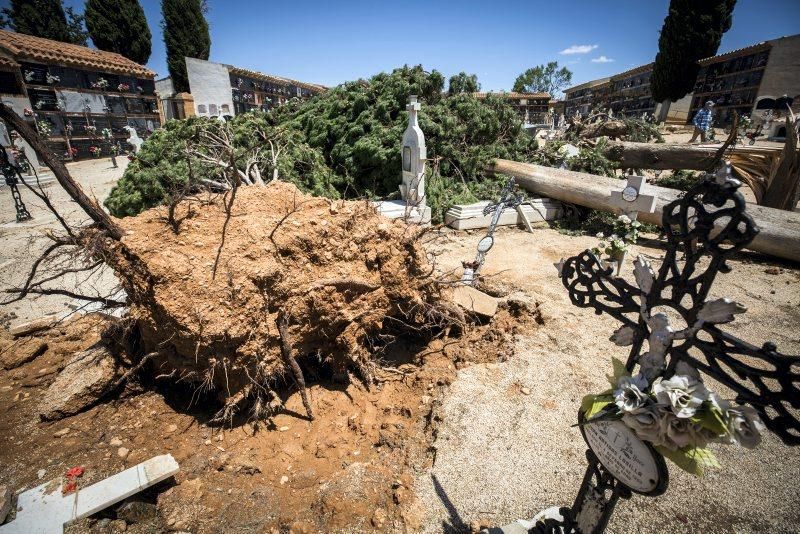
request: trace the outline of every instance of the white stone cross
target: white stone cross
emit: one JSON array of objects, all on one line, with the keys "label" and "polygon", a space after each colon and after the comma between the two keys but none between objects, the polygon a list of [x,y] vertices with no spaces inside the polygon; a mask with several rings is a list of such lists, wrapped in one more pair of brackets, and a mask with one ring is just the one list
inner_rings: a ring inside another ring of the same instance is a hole
[{"label": "white stone cross", "polygon": [[168,454],[155,457],[92,485],[67,495],[62,495],[60,479],[55,479],[19,495],[15,520],[0,527],[0,534],[50,534],[63,532],[63,525],[70,521],[87,517],[172,476],[179,471],[179,467],[172,455]]},{"label": "white stone cross", "polygon": [[612,191],[611,196],[611,203],[618,208],[633,221],[637,220],[638,212],[642,212],[651,213],[655,211],[657,196],[652,194],[647,194],[646,181],[645,177],[631,175],[627,177],[627,185],[622,191]]},{"label": "white stone cross", "polygon": [[412,95],[406,108],[409,113],[409,122],[402,141],[402,182],[400,186],[401,196],[408,204],[421,210],[425,208],[425,185],[424,174],[427,155],[424,135],[418,123],[418,113],[421,108],[416,96]]}]

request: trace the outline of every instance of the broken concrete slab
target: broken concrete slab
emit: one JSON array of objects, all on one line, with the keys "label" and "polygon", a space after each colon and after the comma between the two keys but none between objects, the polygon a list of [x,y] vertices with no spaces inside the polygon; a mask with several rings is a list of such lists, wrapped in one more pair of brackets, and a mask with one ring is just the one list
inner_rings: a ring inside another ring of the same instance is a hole
[{"label": "broken concrete slab", "polygon": [[47,315],[34,320],[16,325],[9,330],[10,334],[15,337],[20,337],[30,335],[50,328],[56,324],[60,319],[58,315]]},{"label": "broken concrete slab", "polygon": [[7,485],[0,484],[0,524],[4,523],[11,510],[12,504],[12,499],[13,495],[10,489]]},{"label": "broken concrete slab", "polygon": [[32,361],[39,356],[45,353],[48,348],[48,344],[43,341],[35,339],[28,339],[9,343],[0,349],[0,367],[6,370],[12,370]]},{"label": "broken concrete slab", "polygon": [[55,479],[23,493],[18,498],[17,515],[14,521],[0,527],[0,534],[50,534],[63,532],[63,527],[66,522],[84,518],[115,504],[176,474],[180,467],[171,454],[155,457],[92,485],[67,495],[62,495],[60,479]]},{"label": "broken concrete slab", "polygon": [[484,293],[471,286],[465,285],[458,285],[452,292],[450,297],[453,302],[469,312],[474,313],[480,316],[490,318],[496,314],[498,307],[498,299]]},{"label": "broken concrete slab", "polygon": [[45,393],[39,405],[39,415],[44,420],[56,420],[79,412],[93,404],[110,391],[114,384],[118,374],[116,361],[103,343],[97,343],[88,349],[75,354]]},{"label": "broken concrete slab", "polygon": [[[483,215],[483,209],[491,203],[484,201],[473,204],[452,206],[445,214],[445,224],[457,230],[463,230],[489,227],[492,220],[493,214]],[[560,219],[563,215],[563,207],[561,203],[547,198],[530,199],[530,204],[521,205],[520,209],[533,226],[546,226],[549,221]],[[511,226],[524,225],[524,217],[514,208],[508,207],[501,213],[497,226]]]}]

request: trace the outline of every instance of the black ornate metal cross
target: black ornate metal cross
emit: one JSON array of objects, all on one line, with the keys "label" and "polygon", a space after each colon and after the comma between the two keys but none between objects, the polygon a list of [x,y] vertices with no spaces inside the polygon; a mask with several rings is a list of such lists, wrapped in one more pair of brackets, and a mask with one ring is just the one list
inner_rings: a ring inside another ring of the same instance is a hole
[{"label": "black ornate metal cross", "polygon": [[493,214],[486,234],[478,244],[476,258],[471,262],[462,262],[464,273],[460,282],[472,286],[478,279],[479,272],[485,261],[486,255],[493,245],[495,232],[501,216],[507,208],[514,208],[526,226],[527,230],[531,232],[532,228],[528,219],[521,206],[531,203],[520,191],[514,177],[510,177],[502,191],[498,202],[489,204],[483,208],[483,216]]},{"label": "black ornate metal cross", "polygon": [[[753,240],[759,230],[745,210],[745,201],[738,189],[741,184],[722,169],[716,176],[710,175],[683,196],[665,207],[662,220],[667,239],[665,259],[655,273],[644,259],[637,260],[635,271],[637,286],[617,277],[589,250],[556,264],[573,305],[611,315],[623,323],[611,339],[619,345],[632,345],[625,368],[631,373],[638,365],[640,372],[655,368],[662,377],[671,377],[682,361],[735,392],[737,403],[750,405],[758,412],[766,427],[789,446],[800,445],[800,422],[794,410],[800,409],[800,357],[779,354],[774,343],[765,343],[760,349],[723,331],[715,323],[732,321],[732,314],[745,311],[726,299],[708,302],[708,296],[717,275],[731,270],[726,260]],[[592,450],[587,450],[588,468],[573,507],[559,509],[561,519],[542,519],[530,532],[603,532],[618,501],[631,497],[631,490],[613,476]],[[680,316],[688,327],[677,333],[668,325],[667,315]],[[725,307],[727,319],[714,319],[714,305]],[[656,308],[672,311],[667,314],[651,314]],[[663,323],[657,327],[652,320],[657,316]],[[645,339],[649,341],[647,351],[642,351]]]},{"label": "black ornate metal cross", "polygon": [[10,188],[15,205],[16,213],[16,222],[22,222],[32,219],[32,215],[30,214],[22,200],[18,185],[21,176],[17,167],[11,163],[5,148],[0,147],[0,172],[4,176],[6,185]]}]

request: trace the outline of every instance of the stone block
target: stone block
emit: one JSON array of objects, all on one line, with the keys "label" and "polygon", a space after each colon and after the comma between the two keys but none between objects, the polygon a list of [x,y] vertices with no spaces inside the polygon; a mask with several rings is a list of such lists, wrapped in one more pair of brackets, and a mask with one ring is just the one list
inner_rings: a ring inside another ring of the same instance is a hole
[{"label": "stone block", "polygon": [[9,331],[10,334],[15,337],[20,337],[33,334],[50,328],[57,323],[59,319],[57,315],[49,315],[24,323],[12,327]]},{"label": "stone block", "polygon": [[467,285],[459,285],[453,290],[450,298],[453,302],[469,312],[480,316],[489,318],[495,315],[498,308],[498,300],[495,298]]},{"label": "stone block", "polygon": [[95,403],[112,388],[117,377],[117,368],[115,360],[103,344],[98,343],[86,350],[75,354],[45,393],[39,405],[39,415],[44,420],[56,420],[79,412]]},{"label": "stone block", "polygon": [[391,201],[385,201],[375,202],[374,204],[380,214],[391,219],[404,219],[410,224],[418,224],[425,225],[430,224],[431,218],[431,208],[426,206],[421,209],[414,207],[407,209],[407,203],[402,200],[393,200]]}]

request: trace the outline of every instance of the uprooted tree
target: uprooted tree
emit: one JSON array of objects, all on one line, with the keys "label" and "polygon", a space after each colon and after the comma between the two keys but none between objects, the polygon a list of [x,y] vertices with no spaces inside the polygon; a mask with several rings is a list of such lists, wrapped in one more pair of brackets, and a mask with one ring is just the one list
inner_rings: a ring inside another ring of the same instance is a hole
[{"label": "uprooted tree", "polygon": [[[390,74],[382,73],[369,79],[346,83],[306,102],[294,100],[269,112],[252,112],[235,116],[229,123],[200,118],[168,122],[147,140],[105,203],[115,216],[132,215],[150,207],[169,202],[173,191],[189,181],[189,188],[204,180],[218,181],[232,161],[243,175],[243,183],[257,180],[256,173],[267,181],[277,176],[296,185],[304,192],[334,198],[385,198],[398,193],[401,139],[408,117],[405,108],[409,95],[418,95],[423,104],[419,122],[425,134],[431,173],[427,181],[428,205],[432,206],[435,222],[440,220],[451,203],[476,202],[485,192],[500,192],[502,181],[494,182],[484,169],[494,157],[529,161],[537,149],[536,141],[523,130],[518,114],[505,100],[497,97],[480,100],[470,93],[447,94],[442,92],[444,78],[436,71],[426,72],[420,66],[398,68]],[[219,142],[208,142],[208,136],[218,136],[223,129],[230,131],[231,150],[223,157]]]},{"label": "uprooted tree", "polygon": [[[406,343],[464,323],[464,316],[441,298],[440,286],[421,242],[426,231],[381,218],[367,202],[339,201],[307,196],[290,184],[256,179],[252,187],[241,187],[252,175],[218,163],[226,172],[214,178],[216,185],[187,194],[172,206],[148,210],[136,217],[114,220],[86,195],[36,133],[8,107],[0,106],[0,116],[30,144],[71,196],[90,216],[94,224],[79,229],[63,224],[64,237],[52,236],[54,242],[35,263],[25,285],[10,291],[13,299],[58,285],[59,275],[72,268],[51,260],[57,251],[70,249],[78,265],[102,263],[112,267],[126,292],[129,312],[117,341],[124,347],[134,369],[149,369],[155,379],[194,384],[197,390],[214,392],[223,404],[215,419],[226,422],[249,407],[253,417],[264,418],[282,401],[276,387],[286,376],[297,383],[309,417],[313,417],[312,401],[307,397],[302,367],[323,368],[344,379],[352,373],[368,386],[382,375],[381,355],[397,341]],[[230,158],[229,139],[215,137],[217,150],[202,157]],[[106,305],[122,305],[107,298]]]}]

